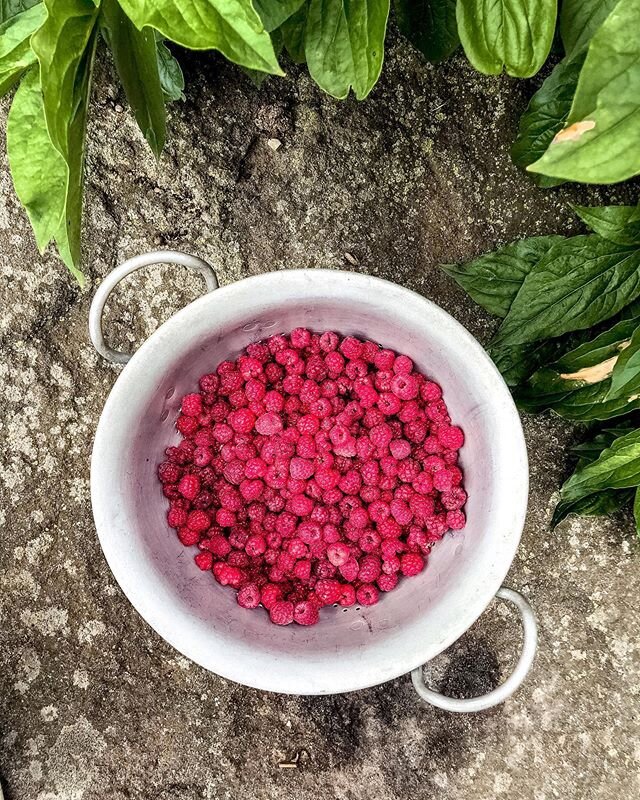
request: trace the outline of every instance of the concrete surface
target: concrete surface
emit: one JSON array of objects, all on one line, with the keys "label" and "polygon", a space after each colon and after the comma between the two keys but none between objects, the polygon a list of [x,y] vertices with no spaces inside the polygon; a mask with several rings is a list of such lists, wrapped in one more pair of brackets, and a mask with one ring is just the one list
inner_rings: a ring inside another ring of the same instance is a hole
[{"label": "concrete surface", "polygon": [[[528,683],[502,708],[470,716],[453,716],[419,704],[407,677],[358,694],[314,699],[270,696],[219,680],[179,656],[142,622],[115,585],[99,549],[90,511],[88,469],[93,432],[116,371],[99,360],[88,342],[86,323],[91,290],[79,292],[52,254],[40,258],[11,188],[4,155],[0,175],[1,399],[1,514],[0,776],[9,800],[235,799],[486,800],[490,798],[630,800],[640,794],[638,606],[640,566],[630,518],[567,521],[554,535],[547,528],[555,493],[569,466],[565,447],[577,434],[550,416],[524,419],[531,459],[532,492],[527,527],[507,583],[526,592],[540,621],[540,652]],[[93,286],[122,258],[156,247],[180,247],[213,260],[223,284],[257,272],[303,265],[359,269],[395,280],[437,301],[486,342],[494,324],[438,271],[437,263],[464,259],[523,235],[578,231],[567,201],[625,200],[631,188],[538,190],[509,163],[508,146],[533,84],[478,76],[459,57],[434,70],[406,45],[392,41],[382,81],[365,103],[333,101],[321,95],[303,71],[293,68],[287,80],[270,80],[259,91],[233,67],[207,55],[185,58],[188,100],[171,108],[169,148],[158,165],[150,157],[106,65],[101,63],[90,122],[85,231],[86,268]],[[458,694],[488,690],[509,669],[519,645],[520,629],[511,614],[494,605],[455,648],[439,658],[430,671],[433,683]],[[181,272],[158,268],[127,282],[110,306],[110,341],[132,348],[200,290],[197,282]],[[283,144],[276,152],[266,142],[277,137]]]}]

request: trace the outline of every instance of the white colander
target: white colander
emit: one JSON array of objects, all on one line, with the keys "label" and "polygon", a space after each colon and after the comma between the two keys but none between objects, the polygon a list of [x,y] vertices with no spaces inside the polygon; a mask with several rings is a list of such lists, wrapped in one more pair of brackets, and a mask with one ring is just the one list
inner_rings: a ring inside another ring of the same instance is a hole
[{"label": "white colander", "polygon": [[[219,288],[213,268],[198,258],[171,251],[158,251],[132,258],[111,273],[97,290],[90,312],[90,334],[97,351],[109,361],[125,365],[109,396],[97,429],[91,465],[91,495],[96,526],[104,553],[117,582],[143,618],[178,651],[206,668],[229,679],[265,690],[309,695],[344,692],[375,685],[411,671],[414,684],[422,699],[452,711],[478,711],[503,701],[521,684],[533,660],[537,640],[534,615],[522,595],[501,587],[519,543],[527,505],[529,471],[520,420],[504,381],[480,345],[459,323],[432,302],[396,284],[361,274],[319,269],[274,271]],[[469,499],[466,508],[468,526],[436,543],[423,574],[403,581],[374,607],[324,608],[317,626],[273,626],[265,613],[240,608],[233,593],[194,565],[192,550],[184,548],[166,522],[166,506],[155,473],[167,445],[178,442],[174,422],[182,395],[196,389],[199,376],[214,369],[221,360],[236,357],[247,344],[299,326],[365,337],[411,357],[419,369],[439,382],[454,422],[462,426],[467,440],[460,455]],[[450,699],[425,687],[421,666],[462,636],[496,595],[515,604],[523,615],[524,643],[520,660],[511,676],[490,694],[470,699]],[[105,301],[119,281],[134,270],[156,263],[176,263],[200,271],[209,292],[170,318],[131,357],[106,346],[101,325]]]}]

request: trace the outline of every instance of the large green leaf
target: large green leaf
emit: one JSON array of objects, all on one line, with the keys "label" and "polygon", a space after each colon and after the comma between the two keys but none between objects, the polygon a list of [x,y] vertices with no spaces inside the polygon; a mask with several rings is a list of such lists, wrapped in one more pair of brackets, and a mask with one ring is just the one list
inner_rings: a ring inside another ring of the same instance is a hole
[{"label": "large green leaf", "polygon": [[[518,135],[511,149],[512,158],[515,164],[524,169],[542,156],[555,136],[564,126],[570,111],[579,76],[586,54],[585,49],[570,58],[566,58],[556,66],[537,92],[533,96],[524,114],[520,119]],[[534,174],[534,179],[538,185],[546,188],[563,183],[561,179]]]},{"label": "large green leaf", "polygon": [[571,206],[578,215],[591,229],[602,237],[620,245],[635,245],[640,246],[640,204],[633,206],[607,206],[595,207]]},{"label": "large green leaf", "polygon": [[[64,159],[52,145],[47,129],[37,67],[25,74],[13,99],[7,122],[7,151],[13,181],[17,195],[28,214],[39,249],[43,251],[52,239],[56,239],[63,255],[69,251],[65,222],[65,202],[68,172]],[[68,260],[67,265],[82,285],[84,276],[74,267],[73,261]]]},{"label": "large green leaf", "polygon": [[306,61],[304,46],[305,30],[307,17],[308,3],[306,0],[298,11],[290,17],[281,25],[279,29],[284,46],[290,58],[296,63],[300,64]]},{"label": "large green leaf", "polygon": [[549,176],[588,183],[612,183],[624,180],[640,173],[640,148],[636,145],[640,139],[640,20],[640,2],[636,0],[620,0],[616,6],[592,38],[578,84],[566,128],[558,132],[542,157],[528,167],[531,171]]},{"label": "large green leaf", "polygon": [[611,385],[608,395],[608,399],[623,398],[628,398],[640,396],[640,326],[634,332],[626,347],[621,352],[616,361],[611,378]]},{"label": "large green leaf", "polygon": [[330,95],[340,99],[346,98],[351,87],[359,100],[368,95],[378,79],[382,66],[384,51],[384,41],[389,10],[389,0],[310,0],[305,31],[305,53],[310,74],[319,86]]},{"label": "large green leaf", "polygon": [[266,30],[270,32],[279,27],[298,10],[305,0],[253,0],[254,7],[258,13]]},{"label": "large green leaf", "polygon": [[437,63],[449,57],[460,43],[457,27],[456,16],[456,0],[394,0],[397,23],[401,31],[409,40],[430,62]]},{"label": "large green leaf", "polygon": [[557,0],[457,0],[457,17],[459,36],[466,54],[472,64],[477,70],[486,74],[500,74],[503,70],[515,77],[530,77],[538,71],[548,56],[554,36],[557,10]]},{"label": "large green leaf", "polygon": [[579,469],[566,481],[561,490],[561,500],[565,502],[574,502],[596,492],[611,489],[623,489],[635,487],[640,485],[640,429],[636,429],[625,435],[614,440],[610,447],[606,448],[595,461],[591,462]]},{"label": "large green leaf", "polygon": [[185,99],[184,93],[185,83],[183,74],[179,62],[169,49],[161,38],[156,40],[157,52],[157,64],[160,81],[164,98],[166,102],[181,100]]},{"label": "large green leaf", "polygon": [[31,48],[30,39],[33,33],[38,29],[45,19],[46,13],[44,6],[39,4],[9,18],[4,24],[0,24],[0,96],[13,86],[27,68],[36,62],[36,58]]},{"label": "large green leaf", "polygon": [[42,2],[42,0],[0,0],[0,24],[4,23],[8,20],[26,11],[36,5]]},{"label": "large green leaf", "polygon": [[[46,21],[32,38],[32,46],[40,64],[40,78],[47,128],[51,142],[65,162],[67,175],[63,206],[65,235],[55,236],[61,256],[68,266],[79,264],[85,134],[92,68],[95,49],[98,9],[92,0],[45,0],[48,14]],[[26,140],[23,147],[30,146]]]},{"label": "large green leaf", "polygon": [[474,300],[492,314],[501,317],[506,316],[525,278],[533,268],[554,245],[564,240],[562,236],[549,235],[529,238],[514,242],[496,251],[489,253],[463,265],[443,265],[442,269],[455,280]]},{"label": "large green leaf", "polygon": [[119,77],[130,105],[140,129],[157,158],[163,149],[166,136],[166,116],[163,92],[160,79],[155,33],[150,27],[139,31],[124,13],[116,0],[103,0],[101,7],[101,27],[111,50]]},{"label": "large green leaf", "polygon": [[585,329],[610,318],[640,295],[640,249],[622,247],[595,235],[573,237],[555,245],[526,277],[492,345],[519,344],[559,336],[571,331]]},{"label": "large green leaf", "polygon": [[140,31],[147,26],[155,28],[167,38],[187,48],[199,50],[216,49],[232,62],[257,70],[282,75],[270,38],[250,0],[182,0],[178,3],[171,0],[118,0],[125,12]]},{"label": "large green leaf", "polygon": [[619,0],[562,0],[560,15],[560,30],[565,50],[567,54],[575,53],[587,45],[594,34],[615,6]]}]

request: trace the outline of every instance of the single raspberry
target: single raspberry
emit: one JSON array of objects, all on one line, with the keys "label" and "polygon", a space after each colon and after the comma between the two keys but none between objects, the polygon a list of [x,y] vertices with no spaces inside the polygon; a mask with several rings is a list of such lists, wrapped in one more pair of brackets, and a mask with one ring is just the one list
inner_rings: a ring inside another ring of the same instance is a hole
[{"label": "single raspberry", "polygon": [[356,590],[356,598],[358,603],[364,606],[370,606],[376,604],[379,599],[379,592],[376,586],[369,583],[364,583]]},{"label": "single raspberry", "polygon": [[417,553],[406,553],[400,557],[400,567],[401,571],[404,576],[413,576],[421,572],[424,567],[424,560],[422,556]]},{"label": "single raspberry", "polygon": [[357,579],[359,571],[359,564],[355,558],[350,558],[347,562],[339,567],[339,572],[346,581],[350,583]]},{"label": "single raspberry", "polygon": [[464,445],[464,434],[460,427],[446,425],[438,426],[437,437],[446,450],[458,450]]},{"label": "single raspberry", "polygon": [[310,545],[322,540],[322,530],[319,524],[311,521],[306,521],[299,524],[297,531],[297,537],[303,542]]},{"label": "single raspberry", "polygon": [[456,510],[452,510],[447,512],[446,517],[446,522],[449,528],[453,530],[459,530],[465,527],[466,523],[466,519],[465,515],[462,511]]},{"label": "single raspberry", "polygon": [[295,604],[293,610],[293,619],[298,624],[307,626],[316,624],[319,620],[319,610],[317,604],[310,600],[303,600]]},{"label": "single raspberry", "polygon": [[365,555],[360,561],[359,565],[358,580],[364,583],[371,583],[377,579],[381,573],[381,561],[376,555]]},{"label": "single raspberry", "polygon": [[294,565],[293,570],[293,574],[295,578],[304,582],[309,580],[312,569],[312,562],[308,559],[299,559]]},{"label": "single raspberry", "polygon": [[350,549],[346,544],[339,542],[331,544],[327,547],[327,558],[332,565],[339,567],[346,563],[349,559],[351,554]]},{"label": "single raspberry", "polygon": [[199,386],[202,392],[209,394],[215,394],[219,387],[219,378],[216,374],[212,373],[201,376],[199,380]]},{"label": "single raspberry", "polygon": [[187,511],[181,508],[171,508],[167,514],[167,521],[169,526],[173,528],[181,528],[186,526],[188,516]]},{"label": "single raspberry", "polygon": [[423,400],[428,403],[438,402],[442,396],[442,391],[439,385],[432,381],[427,380],[421,387],[420,394]]},{"label": "single raspberry", "polygon": [[181,403],[181,410],[183,414],[189,417],[196,417],[200,415],[202,411],[202,396],[198,393],[191,393],[193,394],[188,394],[183,397]]},{"label": "single raspberry", "polygon": [[433,485],[436,490],[440,492],[447,492],[451,490],[453,485],[452,477],[448,469],[443,469],[433,474]]},{"label": "single raspberry", "polygon": [[200,490],[200,481],[196,475],[188,474],[183,476],[178,485],[178,490],[182,496],[190,500],[194,500]]},{"label": "single raspberry", "polygon": [[207,571],[211,569],[213,564],[213,556],[211,552],[204,550],[194,557],[194,561],[200,570]]},{"label": "single raspberry", "polygon": [[237,594],[237,601],[240,606],[247,609],[253,609],[258,607],[261,601],[261,592],[256,583],[249,583],[240,588]]},{"label": "single raspberry", "polygon": [[455,487],[449,491],[440,495],[440,501],[443,507],[448,511],[453,511],[461,509],[464,505],[467,499],[467,495],[463,488]]},{"label": "single raspberry", "polygon": [[396,555],[392,555],[382,561],[382,571],[386,574],[395,574],[400,570],[401,566],[400,558]]},{"label": "single raspberry", "polygon": [[157,473],[160,480],[163,484],[176,484],[180,478],[182,471],[179,466],[171,462],[167,461],[168,462],[162,462],[158,467]]},{"label": "single raspberry", "polygon": [[176,422],[176,427],[179,432],[186,436],[190,436],[196,432],[198,428],[198,423],[195,417],[180,415]]},{"label": "single raspberry", "polygon": [[282,587],[276,584],[268,583],[261,587],[260,600],[265,609],[270,610],[276,602],[277,602],[283,597],[283,591]]},{"label": "single raspberry", "polygon": [[341,595],[341,585],[339,581],[328,578],[319,578],[315,586],[315,594],[323,605],[330,605],[337,602]]},{"label": "single raspberry", "polygon": [[209,539],[208,544],[208,548],[215,558],[224,558],[228,555],[232,548],[228,540],[222,535],[217,534]]},{"label": "single raspberry", "polygon": [[404,401],[412,400],[418,395],[419,389],[418,381],[412,375],[402,373],[396,375],[391,381],[391,392]]},{"label": "single raspberry", "polygon": [[340,352],[347,358],[352,360],[360,358],[363,348],[363,344],[357,339],[353,337],[345,337],[339,346]]},{"label": "single raspberry", "polygon": [[370,429],[369,434],[369,438],[375,448],[382,449],[386,449],[390,442],[393,436],[391,429],[388,424],[382,423]]},{"label": "single raspberry", "polygon": [[392,369],[395,359],[395,355],[393,351],[385,349],[379,351],[375,354],[373,363],[378,370],[386,371]]},{"label": "single raspberry", "polygon": [[178,537],[180,541],[184,546],[188,547],[197,544],[200,538],[200,534],[199,532],[187,527],[182,527],[177,530]]},{"label": "single raspberry", "polygon": [[195,510],[189,513],[187,521],[187,526],[191,529],[195,531],[201,532],[208,529],[211,524],[211,518],[205,511],[199,510]]},{"label": "single raspberry", "polygon": [[266,413],[257,418],[255,422],[255,429],[260,435],[267,436],[272,436],[280,432],[283,426],[280,418],[276,412],[267,412]]},{"label": "single raspberry", "polygon": [[340,342],[340,340],[337,334],[330,331],[328,331],[321,334],[319,339],[320,349],[325,352],[336,350]]},{"label": "single raspberry", "polygon": [[343,607],[348,607],[354,605],[356,601],[356,592],[354,587],[350,584],[341,584],[341,592],[340,596],[338,600],[339,605]]},{"label": "single raspberry", "polygon": [[408,356],[404,355],[399,355],[394,360],[392,369],[394,373],[399,374],[403,374],[407,375],[411,373],[414,367],[413,362]]},{"label": "single raspberry", "polygon": [[277,625],[287,625],[292,623],[294,619],[294,608],[293,603],[283,600],[279,600],[274,603],[269,611],[270,621]]},{"label": "single raspberry", "polygon": [[379,589],[384,592],[388,592],[394,589],[398,582],[398,576],[395,572],[394,574],[383,574],[377,579],[376,583]]}]

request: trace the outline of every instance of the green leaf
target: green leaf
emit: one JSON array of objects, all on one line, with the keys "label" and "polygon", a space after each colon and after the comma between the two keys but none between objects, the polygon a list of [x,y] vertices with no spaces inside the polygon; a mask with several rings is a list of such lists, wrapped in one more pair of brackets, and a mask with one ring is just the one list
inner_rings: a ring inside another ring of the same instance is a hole
[{"label": "green leaf", "polygon": [[[14,96],[7,122],[7,151],[12,176],[17,196],[27,211],[39,249],[42,253],[53,237],[61,244],[61,252],[68,250],[66,231],[64,222],[67,173],[65,161],[51,143],[47,129],[37,69],[32,69],[24,77]],[[83,284],[83,276],[74,266],[73,262],[68,261],[67,265],[78,281]]]},{"label": "green leaf", "polygon": [[117,72],[139,127],[155,155],[159,157],[164,145],[166,136],[166,117],[163,91],[160,80],[156,42],[154,31],[148,27],[139,32],[122,10],[116,0],[103,0],[101,7],[101,27],[112,52]]},{"label": "green leaf", "polygon": [[561,500],[556,507],[551,522],[551,527],[554,528],[568,516],[572,514],[583,516],[607,516],[618,511],[630,502],[634,495],[634,489],[627,489],[619,490],[610,489],[594,493],[574,502],[566,502]]},{"label": "green leaf", "polygon": [[566,481],[561,490],[561,500],[565,502],[574,502],[596,492],[612,489],[623,489],[637,487],[640,483],[640,429],[636,429],[614,440],[610,447],[606,448],[596,460],[575,471],[573,475]]},{"label": "green leaf", "polygon": [[[96,40],[96,25],[98,10],[92,0],[45,0],[48,15],[45,22],[32,38],[32,46],[40,64],[40,75],[45,117],[51,143],[64,160],[67,174],[63,205],[64,233],[55,236],[61,256],[68,266],[79,264],[85,134],[91,77]],[[23,146],[28,147],[28,139]]]},{"label": "green leaf", "polygon": [[158,39],[156,43],[157,47],[157,63],[160,81],[165,102],[170,102],[180,100],[185,101],[184,91],[185,85],[184,77],[179,63],[162,39]]},{"label": "green leaf", "polygon": [[593,235],[573,237],[555,245],[526,277],[493,343],[494,346],[519,344],[559,336],[571,331],[588,328],[611,317],[640,295],[640,250],[623,247]]},{"label": "green leaf", "polygon": [[611,206],[595,207],[571,206],[577,214],[591,229],[602,237],[620,245],[640,245],[640,204],[633,206]]},{"label": "green leaf", "polygon": [[640,148],[636,145],[640,138],[640,3],[636,0],[620,0],[616,6],[592,38],[580,76],[566,128],[558,132],[542,157],[528,167],[530,171],[549,176],[588,183],[613,183],[624,180],[640,173]]},{"label": "green leaf", "polygon": [[456,16],[456,0],[394,0],[397,23],[400,30],[406,37],[430,62],[437,63],[446,59],[450,56],[460,43],[457,27]]},{"label": "green leaf", "polygon": [[187,48],[198,50],[216,49],[234,63],[254,69],[279,75],[283,74],[278,64],[270,38],[250,0],[182,0],[178,3],[168,0],[118,0],[125,12],[139,30],[149,26],[161,32],[163,36]]},{"label": "green leaf", "polygon": [[611,385],[608,395],[608,399],[623,398],[630,398],[640,393],[640,328],[638,326],[617,359],[611,377]]},{"label": "green leaf", "polygon": [[306,57],[304,47],[304,42],[308,5],[306,1],[298,11],[286,20],[279,28],[284,46],[289,56],[294,63],[302,64],[306,62]]},{"label": "green leaf", "polygon": [[457,0],[457,20],[460,39],[468,59],[477,70],[486,74],[500,74],[503,70],[515,77],[529,77],[536,74],[547,58],[552,44],[555,28],[557,9],[556,0]]},{"label": "green leaf", "polygon": [[560,31],[566,53],[571,54],[587,46],[593,35],[616,5],[619,0],[563,0],[560,13]]},{"label": "green leaf", "polygon": [[384,41],[389,10],[389,0],[310,0],[305,31],[305,53],[310,74],[319,86],[331,96],[344,100],[352,87],[357,99],[364,99],[374,86],[380,74],[384,52]]},{"label": "green leaf", "polygon": [[[511,149],[511,155],[515,164],[524,169],[542,156],[555,136],[564,126],[570,111],[579,76],[586,54],[586,49],[570,58],[566,58],[557,65],[532,98],[524,114],[520,119],[518,135]],[[545,189],[562,183],[562,179],[550,178],[543,175],[531,174],[536,183]]]},{"label": "green leaf", "polygon": [[636,489],[634,499],[633,509],[637,535],[640,536],[640,489]]},{"label": "green leaf", "polygon": [[489,253],[463,265],[443,265],[442,269],[458,283],[474,300],[492,314],[501,317],[506,316],[525,278],[533,268],[553,246],[564,240],[562,236],[549,235],[529,238],[514,242],[496,251]]},{"label": "green leaf", "polygon": [[610,446],[616,438],[625,435],[635,429],[628,424],[616,427],[603,429],[591,439],[581,443],[571,448],[572,452],[579,456],[577,467],[582,467],[598,458],[602,451]]},{"label": "green leaf", "polygon": [[[266,73],[254,70],[244,67],[240,67],[240,68],[257,88],[260,88],[262,85],[270,76]],[[278,57],[279,56],[284,46],[280,28],[279,28],[270,33],[274,47],[274,51]]]},{"label": "green leaf", "polygon": [[0,96],[10,89],[20,77],[36,60],[30,44],[31,35],[38,29],[45,19],[46,13],[44,6],[39,4],[10,17],[7,21],[0,25]]},{"label": "green leaf", "polygon": [[494,347],[489,348],[489,354],[509,387],[515,387],[524,382],[527,378],[544,364],[548,363],[561,353],[563,347],[562,340],[554,339],[521,345]]},{"label": "green leaf", "polygon": [[306,0],[253,0],[253,6],[258,13],[266,30],[271,32],[280,26],[299,9]]},{"label": "green leaf", "polygon": [[41,3],[41,0],[0,0],[0,25],[6,22],[16,16],[28,10],[34,6]]}]

